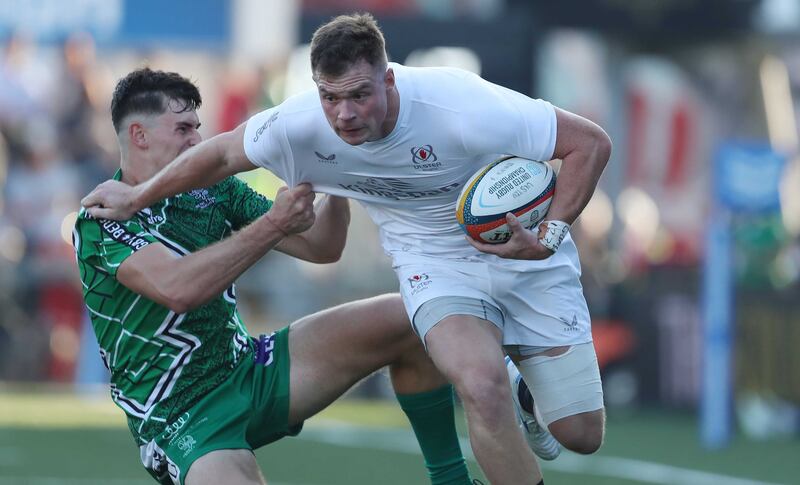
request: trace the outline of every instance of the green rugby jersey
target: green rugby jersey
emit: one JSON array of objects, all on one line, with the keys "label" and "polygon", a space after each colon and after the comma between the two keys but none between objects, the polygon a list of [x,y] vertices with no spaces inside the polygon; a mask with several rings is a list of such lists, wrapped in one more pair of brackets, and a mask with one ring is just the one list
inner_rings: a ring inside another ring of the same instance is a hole
[{"label": "green rugby jersey", "polygon": [[[72,234],[85,300],[99,345],[102,359],[111,372],[111,397],[127,413],[131,429],[144,443],[160,431],[164,424],[171,421],[226,378],[243,355],[250,351],[249,335],[237,312],[234,286],[205,305],[184,314],[178,314],[133,292],[116,280],[117,269],[128,256],[150,244],[161,243],[177,254],[187,254],[221,240],[269,210],[272,203],[238,179],[230,177],[209,188],[191,191],[162,201],[137,213],[132,219],[120,222],[93,218],[82,209]],[[121,174],[119,170],[114,178],[119,181]]]}]

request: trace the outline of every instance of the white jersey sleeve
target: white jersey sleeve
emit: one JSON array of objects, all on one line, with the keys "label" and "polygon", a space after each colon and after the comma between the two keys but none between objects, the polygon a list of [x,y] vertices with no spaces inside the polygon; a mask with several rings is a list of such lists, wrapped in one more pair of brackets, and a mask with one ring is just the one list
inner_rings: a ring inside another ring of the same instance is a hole
[{"label": "white jersey sleeve", "polygon": [[465,77],[466,90],[475,89],[474,96],[467,93],[464,99],[468,101],[461,119],[465,147],[468,153],[503,153],[541,161],[552,160],[556,138],[556,119],[554,107],[549,103],[540,99],[533,99],[525,95],[484,80],[477,76],[470,74]]},{"label": "white jersey sleeve", "polygon": [[247,122],[243,141],[245,153],[251,163],[259,167],[265,168],[286,182],[288,186],[293,186],[296,182],[293,178],[294,171],[292,165],[292,157],[286,156],[290,151],[284,150],[282,144],[286,143],[285,136],[280,135],[285,131],[277,106],[253,115]]}]

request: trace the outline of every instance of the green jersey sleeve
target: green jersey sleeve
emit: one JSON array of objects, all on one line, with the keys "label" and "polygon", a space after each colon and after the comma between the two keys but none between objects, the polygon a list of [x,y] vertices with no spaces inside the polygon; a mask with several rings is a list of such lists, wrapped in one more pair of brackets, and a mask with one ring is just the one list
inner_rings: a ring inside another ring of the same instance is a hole
[{"label": "green jersey sleeve", "polygon": [[79,261],[83,261],[105,271],[110,275],[115,276],[119,267],[124,260],[132,254],[152,243],[158,242],[156,238],[143,227],[135,218],[127,221],[116,221],[104,219],[95,219],[82,210],[76,223],[75,238],[75,244]]},{"label": "green jersey sleeve", "polygon": [[273,203],[274,202],[254,190],[245,182],[235,177],[231,177],[225,181],[230,185],[224,189],[229,190],[230,203],[228,206],[229,212],[226,216],[231,222],[235,231],[249,224],[256,219],[270,210]]}]

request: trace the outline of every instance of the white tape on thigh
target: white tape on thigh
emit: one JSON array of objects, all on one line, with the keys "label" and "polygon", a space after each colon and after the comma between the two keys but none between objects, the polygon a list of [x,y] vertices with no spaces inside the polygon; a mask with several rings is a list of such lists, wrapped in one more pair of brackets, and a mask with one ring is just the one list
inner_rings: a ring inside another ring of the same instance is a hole
[{"label": "white tape on thigh", "polygon": [[589,343],[574,345],[565,353],[557,356],[536,355],[520,362],[518,366],[532,394],[536,406],[546,425],[565,417],[585,412],[594,411],[603,408],[603,393],[598,364],[593,344]]}]

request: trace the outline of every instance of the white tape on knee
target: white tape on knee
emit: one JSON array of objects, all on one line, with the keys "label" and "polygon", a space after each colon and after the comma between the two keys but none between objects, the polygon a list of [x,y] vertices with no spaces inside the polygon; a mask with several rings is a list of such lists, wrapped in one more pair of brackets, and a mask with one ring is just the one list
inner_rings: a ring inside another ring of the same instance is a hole
[{"label": "white tape on knee", "polygon": [[520,362],[518,367],[530,390],[537,408],[546,425],[568,416],[603,409],[603,394],[597,359],[592,342],[572,346],[566,353],[556,356],[536,355]]}]

